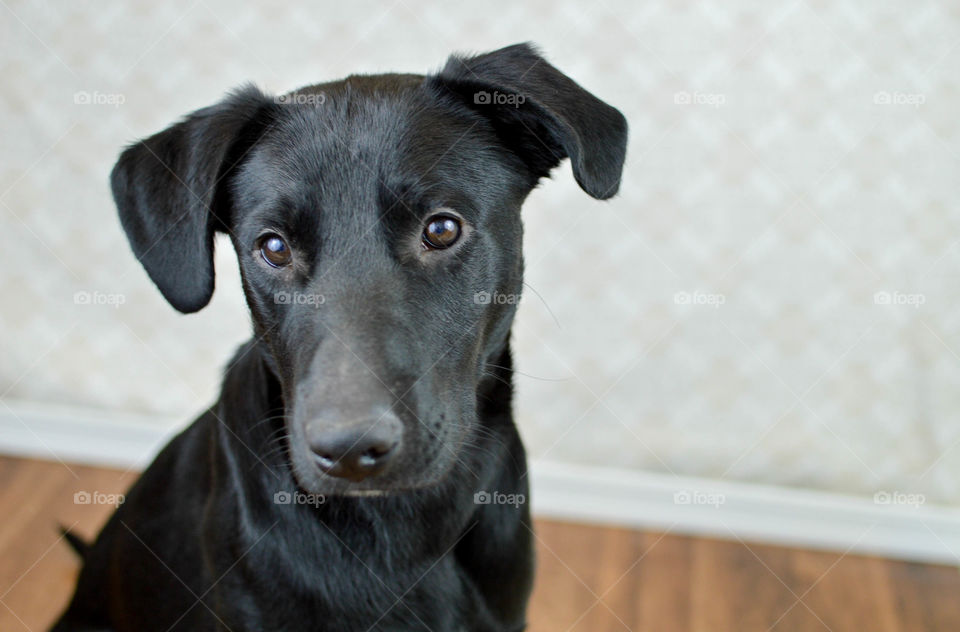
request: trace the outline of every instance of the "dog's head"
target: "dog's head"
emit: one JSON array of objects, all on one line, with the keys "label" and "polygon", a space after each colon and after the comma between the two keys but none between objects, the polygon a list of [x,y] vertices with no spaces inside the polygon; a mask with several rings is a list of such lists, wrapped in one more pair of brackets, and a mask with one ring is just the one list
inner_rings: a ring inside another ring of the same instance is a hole
[{"label": "dog's head", "polygon": [[132,249],[167,300],[183,313],[206,306],[214,290],[213,241],[215,230],[229,234],[238,255],[247,301],[270,369],[282,386],[289,457],[297,482],[307,490],[328,493],[363,493],[420,487],[440,480],[478,429],[477,390],[504,350],[522,283],[520,206],[537,181],[568,156],[578,183],[589,195],[603,200],[617,193],[628,131],[624,117],[554,68],[525,44],[474,57],[453,57],[438,74],[357,76],[272,98],[249,86],[126,150],[112,172],[112,189]]}]

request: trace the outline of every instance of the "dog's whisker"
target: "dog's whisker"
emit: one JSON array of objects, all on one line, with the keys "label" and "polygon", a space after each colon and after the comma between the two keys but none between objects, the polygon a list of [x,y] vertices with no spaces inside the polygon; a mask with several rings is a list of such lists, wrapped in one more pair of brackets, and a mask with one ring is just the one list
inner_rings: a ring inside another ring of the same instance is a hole
[{"label": "dog's whisker", "polygon": [[[554,382],[558,382],[569,381],[575,378],[571,376],[554,378],[538,376],[523,372],[516,369],[493,364],[487,364],[485,368],[508,370],[512,373],[518,375],[541,381]],[[486,371],[484,371],[484,375],[491,377],[499,377]],[[509,385],[508,381],[503,383],[505,383]]]}]

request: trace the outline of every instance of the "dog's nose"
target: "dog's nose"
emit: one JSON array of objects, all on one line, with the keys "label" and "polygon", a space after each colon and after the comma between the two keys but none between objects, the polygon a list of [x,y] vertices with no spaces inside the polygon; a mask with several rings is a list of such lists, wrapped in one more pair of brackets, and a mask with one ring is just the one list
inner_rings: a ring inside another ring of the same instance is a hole
[{"label": "dog's nose", "polygon": [[352,423],[348,425],[328,425],[320,420],[309,425],[307,431],[308,445],[315,455],[318,466],[328,475],[358,482],[382,472],[397,452],[402,433],[402,425],[399,419],[390,411],[363,423]]}]

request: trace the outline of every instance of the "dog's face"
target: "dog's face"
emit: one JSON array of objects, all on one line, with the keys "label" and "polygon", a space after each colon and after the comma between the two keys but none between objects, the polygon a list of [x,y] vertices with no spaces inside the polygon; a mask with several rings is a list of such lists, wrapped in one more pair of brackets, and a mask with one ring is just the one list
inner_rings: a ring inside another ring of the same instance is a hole
[{"label": "dog's face", "polygon": [[122,221],[137,255],[168,300],[183,312],[195,311],[207,303],[213,290],[212,231],[227,231],[236,249],[256,334],[268,351],[264,359],[282,386],[287,453],[297,482],[308,491],[331,494],[364,494],[421,487],[439,481],[478,433],[477,390],[504,350],[522,283],[520,206],[528,193],[563,157],[571,157],[578,183],[595,198],[607,198],[617,192],[627,130],[622,116],[565,77],[524,45],[472,58],[452,58],[440,74],[354,77],[271,99],[250,87],[125,151],[113,173],[113,186]]}]

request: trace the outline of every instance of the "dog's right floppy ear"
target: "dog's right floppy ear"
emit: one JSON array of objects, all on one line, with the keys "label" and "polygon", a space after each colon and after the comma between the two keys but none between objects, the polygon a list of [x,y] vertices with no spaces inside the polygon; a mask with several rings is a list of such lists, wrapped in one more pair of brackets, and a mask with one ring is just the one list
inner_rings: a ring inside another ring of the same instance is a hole
[{"label": "dog's right floppy ear", "polygon": [[617,193],[625,158],[628,128],[625,118],[618,110],[594,96],[550,64],[530,44],[518,44],[473,57],[451,57],[444,68],[431,80],[448,94],[458,94],[466,104],[489,119],[505,144],[524,160],[536,178],[544,177],[564,158],[570,157],[575,178],[583,190],[595,198],[608,199]]},{"label": "dog's right floppy ear", "polygon": [[128,147],[121,155],[111,174],[111,187],[120,218],[135,255],[164,296],[178,310],[185,313],[198,311],[209,302],[214,289],[213,244],[214,230],[228,227],[228,209],[222,207],[222,185],[232,169],[238,164],[268,123],[271,100],[253,86],[234,92],[218,104],[197,111],[163,131]]}]

